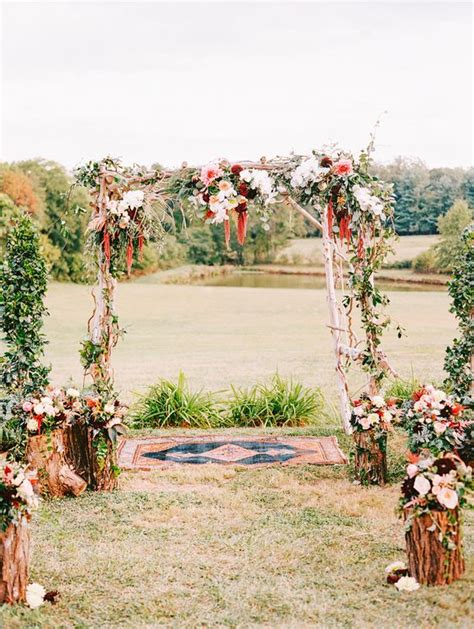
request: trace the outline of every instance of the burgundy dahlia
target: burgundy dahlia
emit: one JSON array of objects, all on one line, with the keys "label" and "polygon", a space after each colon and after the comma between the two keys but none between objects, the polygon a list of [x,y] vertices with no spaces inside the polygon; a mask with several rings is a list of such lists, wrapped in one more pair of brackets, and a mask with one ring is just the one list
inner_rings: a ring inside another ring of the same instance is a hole
[{"label": "burgundy dahlia", "polygon": [[240,164],[234,164],[231,168],[231,172],[236,175],[240,174],[244,169],[243,168]]},{"label": "burgundy dahlia", "polygon": [[326,156],[321,159],[320,164],[321,167],[328,167],[332,166],[333,162],[331,158],[327,156]]}]

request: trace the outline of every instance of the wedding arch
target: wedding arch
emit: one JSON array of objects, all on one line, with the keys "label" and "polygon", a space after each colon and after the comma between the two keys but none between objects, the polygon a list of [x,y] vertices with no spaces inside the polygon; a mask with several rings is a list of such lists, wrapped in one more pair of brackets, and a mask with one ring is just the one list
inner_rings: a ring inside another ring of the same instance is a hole
[{"label": "wedding arch", "polygon": [[[88,324],[88,335],[81,348],[81,361],[96,390],[106,397],[114,398],[114,379],[111,359],[113,349],[122,333],[114,304],[117,281],[125,266],[129,274],[134,258],[147,241],[158,241],[164,236],[166,222],[177,207],[205,222],[222,224],[228,244],[232,222],[236,226],[238,243],[244,244],[249,212],[255,211],[266,225],[276,202],[283,202],[320,230],[322,237],[329,317],[329,329],[332,336],[341,415],[345,431],[351,433],[351,409],[347,372],[350,364],[357,364],[368,376],[368,394],[375,395],[387,374],[396,375],[380,345],[383,332],[392,322],[385,312],[389,299],[375,286],[375,275],[390,249],[389,241],[394,235],[392,221],[394,200],[391,186],[381,181],[369,172],[372,143],[356,158],[349,152],[336,149],[317,151],[308,156],[294,154],[269,160],[263,158],[258,162],[241,161],[235,164],[221,158],[198,169],[185,163],[177,170],[147,170],[137,166],[126,167],[118,160],[110,158],[91,162],[76,170],[76,181],[90,191],[92,212],[88,228],[88,244],[97,264],[97,283],[93,290],[94,309]],[[363,338],[358,337],[352,320],[358,308]]]}]

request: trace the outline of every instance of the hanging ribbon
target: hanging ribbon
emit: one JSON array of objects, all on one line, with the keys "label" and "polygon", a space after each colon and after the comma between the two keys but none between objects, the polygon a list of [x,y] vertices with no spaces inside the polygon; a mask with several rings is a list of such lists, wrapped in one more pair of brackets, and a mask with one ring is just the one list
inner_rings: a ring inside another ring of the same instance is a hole
[{"label": "hanging ribbon", "polygon": [[333,208],[333,204],[332,197],[330,197],[327,210],[327,220],[329,237],[332,237],[333,225],[334,215]]},{"label": "hanging ribbon", "polygon": [[133,248],[133,244],[132,240],[130,240],[127,247],[126,255],[127,271],[127,275],[130,276],[131,269],[133,260],[133,253],[134,249]]},{"label": "hanging ribbon", "polygon": [[229,249],[231,234],[231,230],[230,219],[226,219],[228,220],[224,220],[224,226],[225,242],[227,249]]},{"label": "hanging ribbon", "polygon": [[238,216],[237,225],[237,239],[240,245],[244,245],[246,237],[248,218],[248,214],[247,210],[242,212],[239,212]]}]

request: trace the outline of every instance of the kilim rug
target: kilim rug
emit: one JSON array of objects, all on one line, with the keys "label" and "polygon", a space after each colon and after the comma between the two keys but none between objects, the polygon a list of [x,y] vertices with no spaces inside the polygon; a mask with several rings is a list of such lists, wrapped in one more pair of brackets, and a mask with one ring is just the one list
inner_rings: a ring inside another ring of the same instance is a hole
[{"label": "kilim rug", "polygon": [[211,464],[252,466],[314,464],[319,465],[347,464],[347,458],[339,447],[336,437],[234,436],[205,436],[194,437],[153,437],[138,439],[124,439],[119,445],[119,465],[125,469],[148,470],[158,467],[184,464],[189,465]]}]

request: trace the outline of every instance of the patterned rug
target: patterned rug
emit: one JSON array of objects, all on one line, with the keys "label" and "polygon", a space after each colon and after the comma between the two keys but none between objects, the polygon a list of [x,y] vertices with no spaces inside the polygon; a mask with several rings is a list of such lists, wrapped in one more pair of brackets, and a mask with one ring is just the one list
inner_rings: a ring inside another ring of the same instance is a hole
[{"label": "patterned rug", "polygon": [[211,464],[252,466],[314,464],[319,465],[347,464],[347,458],[339,447],[336,437],[308,437],[242,436],[228,437],[220,436],[180,437],[153,437],[138,439],[124,439],[119,446],[119,464],[123,469],[148,470],[157,467],[185,464],[190,465]]}]

